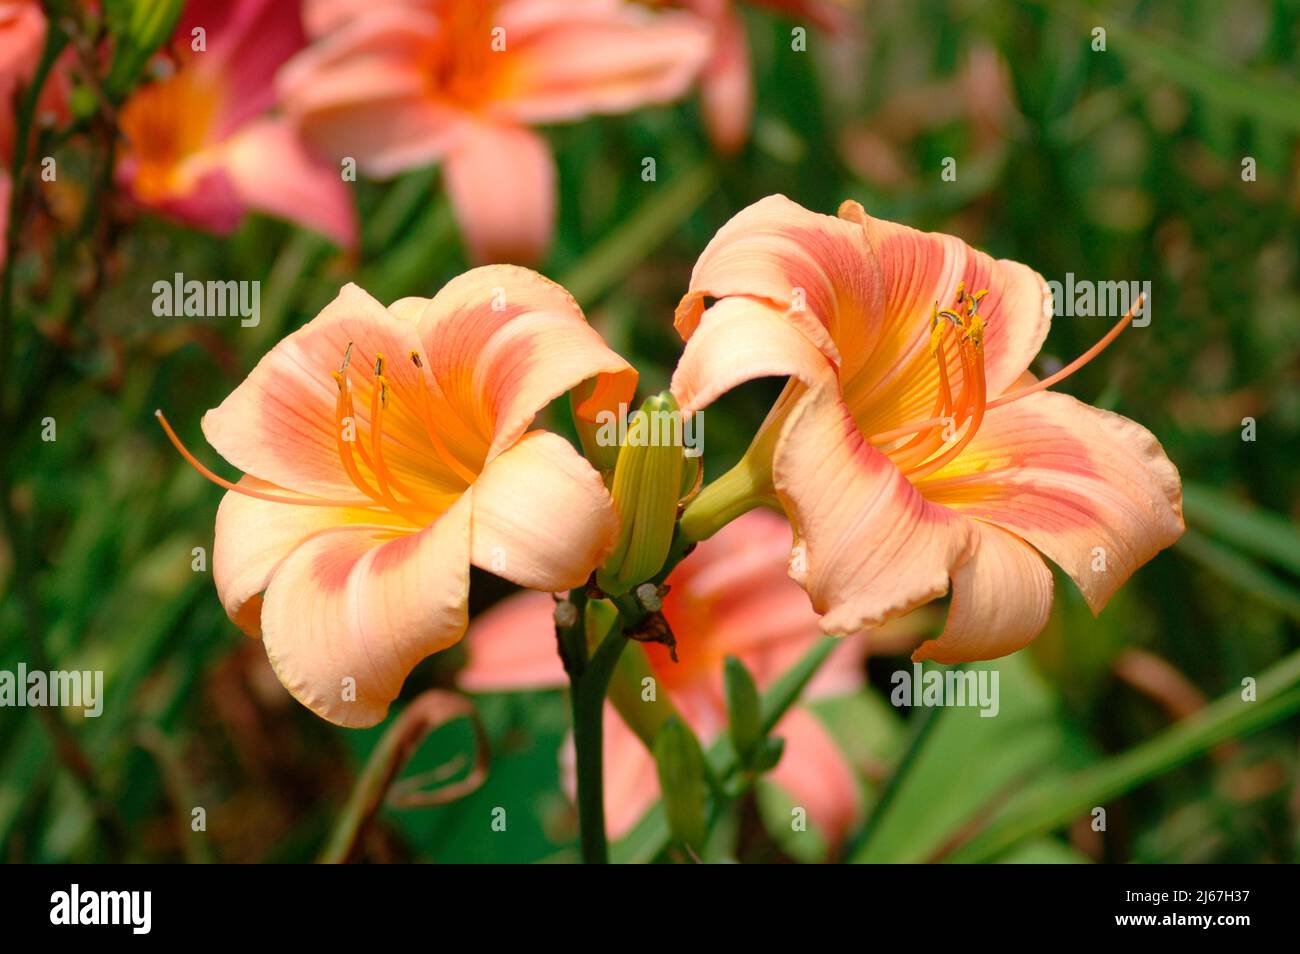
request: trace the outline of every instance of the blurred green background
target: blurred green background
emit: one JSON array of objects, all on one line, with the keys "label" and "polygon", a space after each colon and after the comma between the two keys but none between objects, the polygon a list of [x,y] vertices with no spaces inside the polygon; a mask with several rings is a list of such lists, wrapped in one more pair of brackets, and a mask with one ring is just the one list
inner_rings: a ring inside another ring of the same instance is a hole
[{"label": "blurred green background", "polygon": [[[1152,282],[1152,324],[1132,330],[1061,389],[1139,420],[1159,437],[1186,481],[1187,537],[1135,575],[1098,620],[1063,576],[1050,628],[1025,652],[1002,662],[1003,717],[981,721],[972,710],[944,711],[903,774],[892,774],[919,718],[890,708],[882,691],[901,658],[871,659],[872,689],[816,707],[860,769],[867,811],[887,784],[889,804],[840,855],[859,860],[1034,860],[1076,862],[1292,862],[1300,851],[1297,634],[1300,621],[1300,290],[1296,278],[1300,247],[1300,4],[1294,0],[1074,3],[870,0],[858,36],[834,38],[810,28],[807,53],[790,50],[791,21],[763,9],[745,9],[758,94],[751,144],[734,159],[713,155],[695,101],[548,131],[560,168],[559,238],[541,270],[570,288],[612,345],[641,369],[644,394],[665,387],[680,348],[670,317],[696,257],[721,223],[754,200],[777,191],[823,213],[854,197],[874,215],[955,234],[995,255],[1024,261],[1047,277]],[[39,230],[17,266],[17,358],[7,374],[21,411],[0,442],[13,533],[0,543],[0,670],[39,664],[106,671],[102,718],[0,709],[0,854],[6,861],[129,860],[305,861],[316,856],[381,730],[337,730],[292,701],[273,678],[261,649],[225,619],[208,573],[191,570],[192,547],[210,548],[219,491],[180,462],[151,416],[161,406],[199,456],[233,477],[202,441],[198,422],[281,336],[309,319],[351,279],[383,301],[432,293],[467,266],[436,169],[354,186],[364,228],[360,254],[346,258],[324,239],[260,217],[221,240],[104,204],[111,245],[86,248]],[[382,811],[361,847],[367,860],[524,861],[576,859],[576,820],[559,784],[556,754],[568,725],[567,705],[557,692],[477,699],[491,747],[491,774],[478,792],[441,808]],[[262,324],[153,317],[151,284],[173,274],[262,281]],[[720,824],[709,856],[750,861],[817,860],[821,848],[782,842],[779,796],[764,789]],[[780,383],[755,382],[709,410],[705,477],[719,475],[743,450]],[[1106,319],[1058,318],[1037,370],[1072,359],[1110,326]],[[474,736],[464,721],[433,733],[407,772],[465,760]],[[53,143],[66,181],[91,181],[97,159],[94,138]],[[407,681],[405,698],[454,679],[456,650],[424,662]],[[472,582],[473,609],[489,606],[509,588],[481,573]],[[52,739],[72,737],[86,758],[81,785]],[[487,834],[492,806],[512,805],[509,832]],[[652,858],[655,845],[623,845],[616,857]],[[1245,677],[1259,679],[1259,702],[1239,701]],[[1104,834],[1087,824],[1092,805],[1107,808]],[[191,832],[191,807],[206,808],[207,832]],[[642,158],[656,158],[657,181],[642,181]],[[57,421],[57,441],[41,440],[42,418]],[[1093,27],[1106,28],[1106,51],[1092,50]],[[956,181],[940,179],[945,157],[956,159]],[[1242,440],[1243,418],[1256,420],[1255,441]]]}]

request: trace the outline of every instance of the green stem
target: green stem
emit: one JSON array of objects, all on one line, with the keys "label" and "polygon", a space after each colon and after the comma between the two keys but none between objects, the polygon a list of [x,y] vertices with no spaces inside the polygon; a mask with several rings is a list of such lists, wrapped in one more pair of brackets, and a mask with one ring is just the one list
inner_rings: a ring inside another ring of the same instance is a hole
[{"label": "green stem", "polygon": [[0,279],[0,373],[8,371],[13,355],[13,309],[15,261],[19,237],[23,223],[22,213],[28,196],[28,183],[24,168],[30,148],[29,141],[40,95],[53,65],[68,42],[68,37],[52,17],[47,28],[46,42],[31,83],[23,96],[17,112],[12,157],[10,162],[11,198],[7,228],[4,238],[5,253],[3,275]]},{"label": "green stem", "polygon": [[[789,670],[780,677],[762,696],[761,703],[763,733],[769,733],[777,725],[839,643],[836,639],[828,637],[817,643]],[[670,837],[661,799],[648,810],[636,827],[616,848],[617,860],[631,863],[652,861],[668,847]],[[713,774],[724,786],[739,772],[739,762],[725,735],[708,749],[706,757]],[[715,804],[710,819],[710,829],[721,813],[721,803]]]},{"label": "green stem", "polygon": [[577,784],[576,782],[582,860],[589,864],[608,864],[608,848],[604,811],[603,786],[603,714],[605,697],[613,672],[627,642],[621,619],[615,621],[579,675],[570,674]]},{"label": "green stem", "polygon": [[[851,858],[863,851],[879,827],[908,774],[918,758],[939,720],[940,707],[927,707],[920,713],[906,748],[882,788],[868,818],[857,836],[844,849],[842,857]],[[959,664],[953,670],[961,670]]]}]

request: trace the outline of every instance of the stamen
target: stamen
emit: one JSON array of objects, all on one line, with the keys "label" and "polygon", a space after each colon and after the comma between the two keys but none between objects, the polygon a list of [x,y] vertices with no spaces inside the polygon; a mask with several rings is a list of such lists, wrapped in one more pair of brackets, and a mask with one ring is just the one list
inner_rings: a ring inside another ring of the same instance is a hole
[{"label": "stamen", "polygon": [[304,506],[324,506],[374,509],[375,505],[370,499],[362,501],[313,497],[298,498],[282,496],[244,487],[220,477],[200,462],[194,456],[184,445],[174,431],[160,409],[155,410],[155,414],[171,443],[187,463],[209,481],[228,490],[250,497],[276,503]]},{"label": "stamen", "polygon": [[342,372],[334,372],[333,376],[338,386],[339,395],[336,399],[336,449],[343,467],[355,486],[374,501],[381,502],[383,498],[381,494],[374,490],[364,478],[356,464],[352,451],[355,440],[347,440],[344,436],[345,421],[350,420],[352,431],[355,438],[357,425],[350,398],[350,382]]},{"label": "stamen", "polygon": [[400,481],[385,464],[382,447],[383,435],[383,412],[386,407],[388,390],[386,378],[382,375],[384,359],[381,353],[376,359],[376,386],[372,389],[371,412],[371,449],[373,456],[374,471],[382,494],[393,506],[398,508],[402,506],[390,492],[390,485],[399,491],[416,505],[420,506],[419,496]]},{"label": "stamen", "polygon": [[909,479],[915,481],[934,473],[956,457],[973,439],[980,427],[986,410],[986,385],[982,352],[982,339],[978,337],[972,339],[971,349],[974,353],[970,361],[975,371],[974,382],[974,393],[972,399],[973,412],[962,437],[945,452],[931,461],[909,472],[905,472]]},{"label": "stamen", "polygon": [[[1107,334],[1080,356],[1055,373],[1031,385],[1005,394],[987,403],[985,410],[991,410],[1011,403],[1030,394],[1046,389],[1063,380],[1083,367],[1108,347],[1131,322],[1137,310],[1142,307],[1145,295],[1140,293],[1128,311]],[[908,435],[929,430],[945,423],[945,417],[936,416],[929,419],[886,431],[879,432],[867,438],[868,443],[877,446],[883,446]],[[984,292],[971,297],[978,301],[983,299]]]},{"label": "stamen", "polygon": [[1140,293],[1130,308],[1114,327],[1100,340],[1076,359],[1052,375],[1024,388],[1004,395],[989,403],[989,408],[996,408],[1010,403],[1030,394],[1047,388],[1063,380],[1083,367],[1113,342],[1132,320],[1137,309],[1141,308],[1146,293]]},{"label": "stamen", "polygon": [[437,454],[453,472],[468,484],[474,483],[478,479],[478,474],[459,460],[450,450],[442,439],[437,429],[428,394],[426,390],[421,388],[421,413],[417,414],[424,422],[427,435]]}]

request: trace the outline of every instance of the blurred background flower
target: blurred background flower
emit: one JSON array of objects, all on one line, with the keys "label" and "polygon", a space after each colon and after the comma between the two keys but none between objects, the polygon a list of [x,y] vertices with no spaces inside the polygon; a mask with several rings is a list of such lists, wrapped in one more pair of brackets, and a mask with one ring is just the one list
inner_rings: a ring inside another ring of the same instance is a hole
[{"label": "blurred background flower", "polygon": [[701,23],[683,15],[655,15],[633,4],[603,0],[504,0],[498,3],[479,0],[352,0],[307,0],[308,18],[316,33],[313,45],[286,68],[281,80],[282,99],[307,136],[334,157],[351,157],[365,173],[385,177],[438,161],[472,260],[535,263],[549,246],[555,218],[555,171],[548,144],[531,126],[578,120],[594,114],[619,113],[680,97],[697,74],[707,50],[708,35]]},{"label": "blurred background flower", "polygon": [[155,64],[161,77],[136,89],[121,107],[119,123],[124,142],[115,180],[136,202],[188,223],[223,235],[233,231],[250,208],[303,224],[326,235],[345,248],[356,242],[356,215],[339,169],[313,155],[287,123],[269,114],[275,104],[274,79],[282,63],[305,42],[297,4],[267,0],[205,0],[187,3],[171,45],[171,57]]}]

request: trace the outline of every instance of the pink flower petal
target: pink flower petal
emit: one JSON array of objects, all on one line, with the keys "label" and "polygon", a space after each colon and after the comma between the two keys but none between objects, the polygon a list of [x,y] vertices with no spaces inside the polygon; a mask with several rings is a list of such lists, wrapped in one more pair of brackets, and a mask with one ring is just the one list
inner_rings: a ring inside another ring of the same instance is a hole
[{"label": "pink flower petal", "polygon": [[430,301],[417,322],[431,372],[460,415],[489,442],[488,459],[511,447],[530,427],[539,410],[587,379],[597,378],[596,390],[586,403],[592,420],[597,410],[629,402],[636,386],[636,371],[605,344],[566,290],[535,272],[515,266],[499,265],[475,268],[453,279]]},{"label": "pink flower petal", "polygon": [[444,171],[448,192],[472,260],[478,263],[493,262],[531,264],[541,259],[551,241],[555,221],[556,171],[550,148],[540,135],[516,126],[466,121],[457,128],[454,142],[446,154]]},{"label": "pink flower petal", "polygon": [[[830,380],[810,392],[792,411],[777,447],[774,472],[776,488],[806,550],[794,554],[791,571],[808,592],[825,633],[852,633],[902,614],[947,592],[950,573],[968,559],[974,547],[973,530],[961,515],[931,503],[913,487],[888,458],[866,444]],[[807,566],[800,571],[801,555]]]},{"label": "pink flower petal", "polygon": [[498,113],[528,124],[568,121],[599,113],[619,113],[681,97],[699,73],[710,50],[710,36],[703,23],[691,15],[674,13],[656,14],[632,4],[594,0],[514,0],[501,6],[497,16],[508,46],[502,55],[510,57],[510,84],[496,108]]},{"label": "pink flower petal", "polygon": [[479,567],[531,589],[555,592],[583,585],[608,554],[616,540],[619,527],[618,514],[598,472],[562,438],[546,431],[533,431],[487,464],[474,486],[472,541],[472,561]]},{"label": "pink flower petal", "polygon": [[[218,594],[229,617],[251,636],[261,636],[259,596],[265,591],[275,571],[287,556],[303,543],[315,535],[346,526],[388,524],[401,528],[403,523],[385,514],[356,509],[292,505],[267,501],[229,490],[223,498],[216,517],[212,570]],[[239,482],[239,486],[287,497],[302,496],[246,475]]]},{"label": "pink flower petal", "polygon": [[299,546],[276,568],[265,595],[262,613],[263,640],[274,671],[292,695],[323,718],[342,726],[365,727],[382,721],[410,671],[422,659],[459,641],[467,624],[470,500],[464,497],[432,525],[415,533],[396,536],[386,529],[345,528],[321,533]]},{"label": "pink flower petal", "polygon": [[1116,590],[1139,567],[1183,533],[1180,477],[1153,434],[1135,422],[1056,392],[1038,392],[989,412],[977,436],[957,459],[918,486],[928,499],[1017,534],[1062,567],[1075,581],[1094,612],[1099,612]]},{"label": "pink flower petal", "polygon": [[310,322],[279,342],[220,406],[204,415],[203,428],[208,441],[226,460],[243,471],[293,491],[350,500],[361,496],[340,459],[339,440],[342,431],[335,407],[340,388],[333,377],[351,348],[348,376],[354,398],[355,444],[370,447],[370,401],[375,386],[373,370],[378,354],[386,355],[385,371],[397,400],[391,401],[384,417],[386,463],[404,482],[432,496],[451,496],[463,492],[466,482],[442,464],[427,435],[426,423],[419,410],[420,395],[435,388],[426,367],[417,367],[408,355],[421,349],[415,326],[398,318],[354,284],[350,284]]},{"label": "pink flower petal", "polygon": [[357,218],[350,193],[342,180],[340,168],[311,155],[293,130],[281,120],[261,119],[247,124],[225,144],[225,166],[241,199],[250,207],[305,226],[325,234],[341,246],[350,247],[357,242]]},{"label": "pink flower petal", "polygon": [[949,663],[998,658],[1022,649],[1040,633],[1048,621],[1053,597],[1052,573],[1034,549],[1012,534],[979,520],[971,520],[979,542],[972,558],[954,571],[952,579],[952,600],[946,627],[938,639],[925,642],[913,653],[913,659]]},{"label": "pink flower petal", "polygon": [[524,591],[509,596],[472,620],[464,642],[468,660],[456,679],[460,687],[471,692],[498,692],[542,689],[567,686],[567,677],[558,653],[553,618],[555,603],[547,593]]}]

